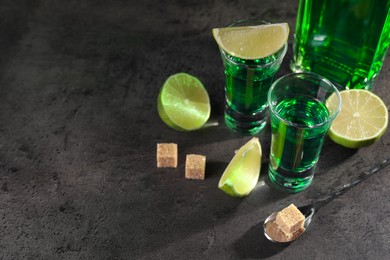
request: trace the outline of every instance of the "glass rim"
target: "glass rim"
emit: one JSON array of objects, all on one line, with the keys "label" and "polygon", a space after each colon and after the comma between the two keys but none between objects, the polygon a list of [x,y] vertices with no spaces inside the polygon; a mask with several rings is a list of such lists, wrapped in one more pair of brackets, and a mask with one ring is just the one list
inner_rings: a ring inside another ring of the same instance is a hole
[{"label": "glass rim", "polygon": [[[283,48],[283,50],[275,60],[269,63],[260,65],[248,65],[236,62],[229,57],[236,57],[233,55],[229,54],[223,50],[224,49],[219,48],[221,53],[228,61],[237,66],[245,67],[258,68],[265,68],[273,65],[280,62],[281,63],[284,58],[284,57],[287,52],[288,46],[288,42],[286,42],[286,44],[280,49],[276,52],[268,56],[267,56],[258,60],[263,59],[270,56],[279,53]],[[228,25],[227,27],[239,27],[242,23],[243,25],[244,26],[257,25],[268,24],[272,24],[269,22],[264,20],[258,19],[241,19],[243,20],[238,20]]]},{"label": "glass rim", "polygon": [[[338,115],[341,109],[342,103],[341,95],[339,91],[335,85],[327,79],[317,74],[310,72],[300,72],[296,73],[292,73],[285,75],[274,81],[269,90],[267,96],[267,101],[270,112],[274,115],[280,120],[287,124],[287,125],[292,126],[298,128],[318,128],[328,123],[333,121]],[[336,93],[338,104],[337,108],[331,116],[325,122],[309,126],[301,124],[294,123],[280,116],[278,112],[275,110],[275,106],[272,104],[271,97],[272,92],[279,83],[287,78],[296,77],[300,75],[304,75],[303,76],[317,79],[322,82],[324,82],[331,87],[335,91],[331,94]]]},{"label": "glass rim", "polygon": [[270,22],[260,19],[240,19],[242,20],[237,20],[233,22],[226,26],[229,27],[240,27],[236,25],[245,24],[244,26],[257,25],[267,24],[271,24]]}]

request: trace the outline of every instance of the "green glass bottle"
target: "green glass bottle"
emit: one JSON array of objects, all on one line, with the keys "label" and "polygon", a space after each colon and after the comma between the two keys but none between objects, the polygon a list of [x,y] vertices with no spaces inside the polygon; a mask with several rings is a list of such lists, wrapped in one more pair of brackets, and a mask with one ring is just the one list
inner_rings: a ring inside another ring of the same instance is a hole
[{"label": "green glass bottle", "polygon": [[371,89],[382,67],[385,56],[390,44],[390,0],[300,0],[299,3],[295,34],[294,55],[291,65],[291,69],[296,72],[301,71],[310,71],[319,74],[335,83],[339,89]]}]

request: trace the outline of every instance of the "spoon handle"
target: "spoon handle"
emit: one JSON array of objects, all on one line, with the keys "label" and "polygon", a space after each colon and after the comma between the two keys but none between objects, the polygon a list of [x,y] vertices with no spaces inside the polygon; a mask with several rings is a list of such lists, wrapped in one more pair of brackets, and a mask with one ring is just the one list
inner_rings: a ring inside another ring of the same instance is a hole
[{"label": "spoon handle", "polygon": [[314,204],[316,208],[322,207],[325,204],[344,193],[361,182],[366,179],[370,176],[384,168],[389,165],[390,165],[390,158],[388,158],[383,160],[379,163],[368,170],[363,172],[354,180],[349,183],[342,186],[333,191],[323,198],[319,199],[312,204]]}]

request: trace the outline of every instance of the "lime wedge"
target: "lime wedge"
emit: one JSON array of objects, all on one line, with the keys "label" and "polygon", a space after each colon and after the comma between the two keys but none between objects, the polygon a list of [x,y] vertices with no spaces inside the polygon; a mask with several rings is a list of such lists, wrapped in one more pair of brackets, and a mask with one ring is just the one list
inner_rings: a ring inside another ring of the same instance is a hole
[{"label": "lime wedge", "polygon": [[[382,100],[376,95],[369,91],[365,90],[352,89],[350,90],[345,90],[340,92],[342,100],[342,107],[339,114],[332,124],[329,133],[330,138],[335,142],[343,146],[350,148],[360,148],[370,145],[379,139],[383,134],[387,128],[388,122],[388,111],[386,106]],[[333,95],[327,99],[327,107],[331,109],[337,101],[335,95]]]},{"label": "lime wedge", "polygon": [[212,29],[213,36],[219,47],[227,53],[238,58],[254,60],[266,57],[275,53],[285,45],[288,39],[289,31],[289,27],[287,23],[281,23],[277,24],[271,24],[252,26],[234,27],[216,28]]},{"label": "lime wedge", "polygon": [[158,99],[158,113],[163,122],[172,128],[183,131],[195,130],[201,128],[209,118],[211,109],[209,97],[207,92],[202,83],[195,77],[185,73],[177,73],[168,78],[163,85],[160,91]]},{"label": "lime wedge", "polygon": [[261,161],[262,151],[260,143],[258,138],[252,138],[238,150],[225,170],[219,182],[218,187],[219,188],[229,195],[237,197],[242,197],[248,195],[253,189],[257,183],[259,178],[261,166]]}]

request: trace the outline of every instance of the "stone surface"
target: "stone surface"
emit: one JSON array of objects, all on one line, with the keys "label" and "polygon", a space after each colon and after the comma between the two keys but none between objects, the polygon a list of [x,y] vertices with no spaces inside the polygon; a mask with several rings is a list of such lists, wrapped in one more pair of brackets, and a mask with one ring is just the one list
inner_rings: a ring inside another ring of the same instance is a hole
[{"label": "stone surface", "polygon": [[[294,259],[386,259],[390,254],[390,192],[390,168],[382,171],[322,208],[303,237],[287,247],[280,247],[269,243],[261,233],[262,222],[267,215],[290,204],[303,205],[337,185],[341,185],[390,154],[390,134],[388,130],[375,145],[358,150],[345,149],[327,140],[324,146],[314,182],[310,188],[296,195],[282,194],[269,187],[266,178],[270,139],[269,128],[259,136],[263,149],[262,177],[256,189],[245,199],[231,198],[217,188],[219,178],[236,150],[249,139],[230,132],[223,124],[224,75],[218,49],[211,35],[211,28],[226,25],[236,19],[259,18],[275,22],[287,21],[294,30],[297,1],[191,1],[187,0],[165,1],[47,1],[1,0],[0,8],[0,259]],[[168,76],[181,71],[200,77],[209,92],[212,106],[211,120],[219,126],[187,133],[174,131],[163,124],[158,116],[156,104],[159,88]],[[174,142],[179,144],[179,164],[177,169],[158,169],[155,162],[156,143]],[[184,179],[185,154],[198,153],[207,155],[206,178],[203,182]],[[374,90],[390,105],[390,59],[388,55]],[[291,33],[289,50],[278,76],[288,73],[293,38]]]}]

